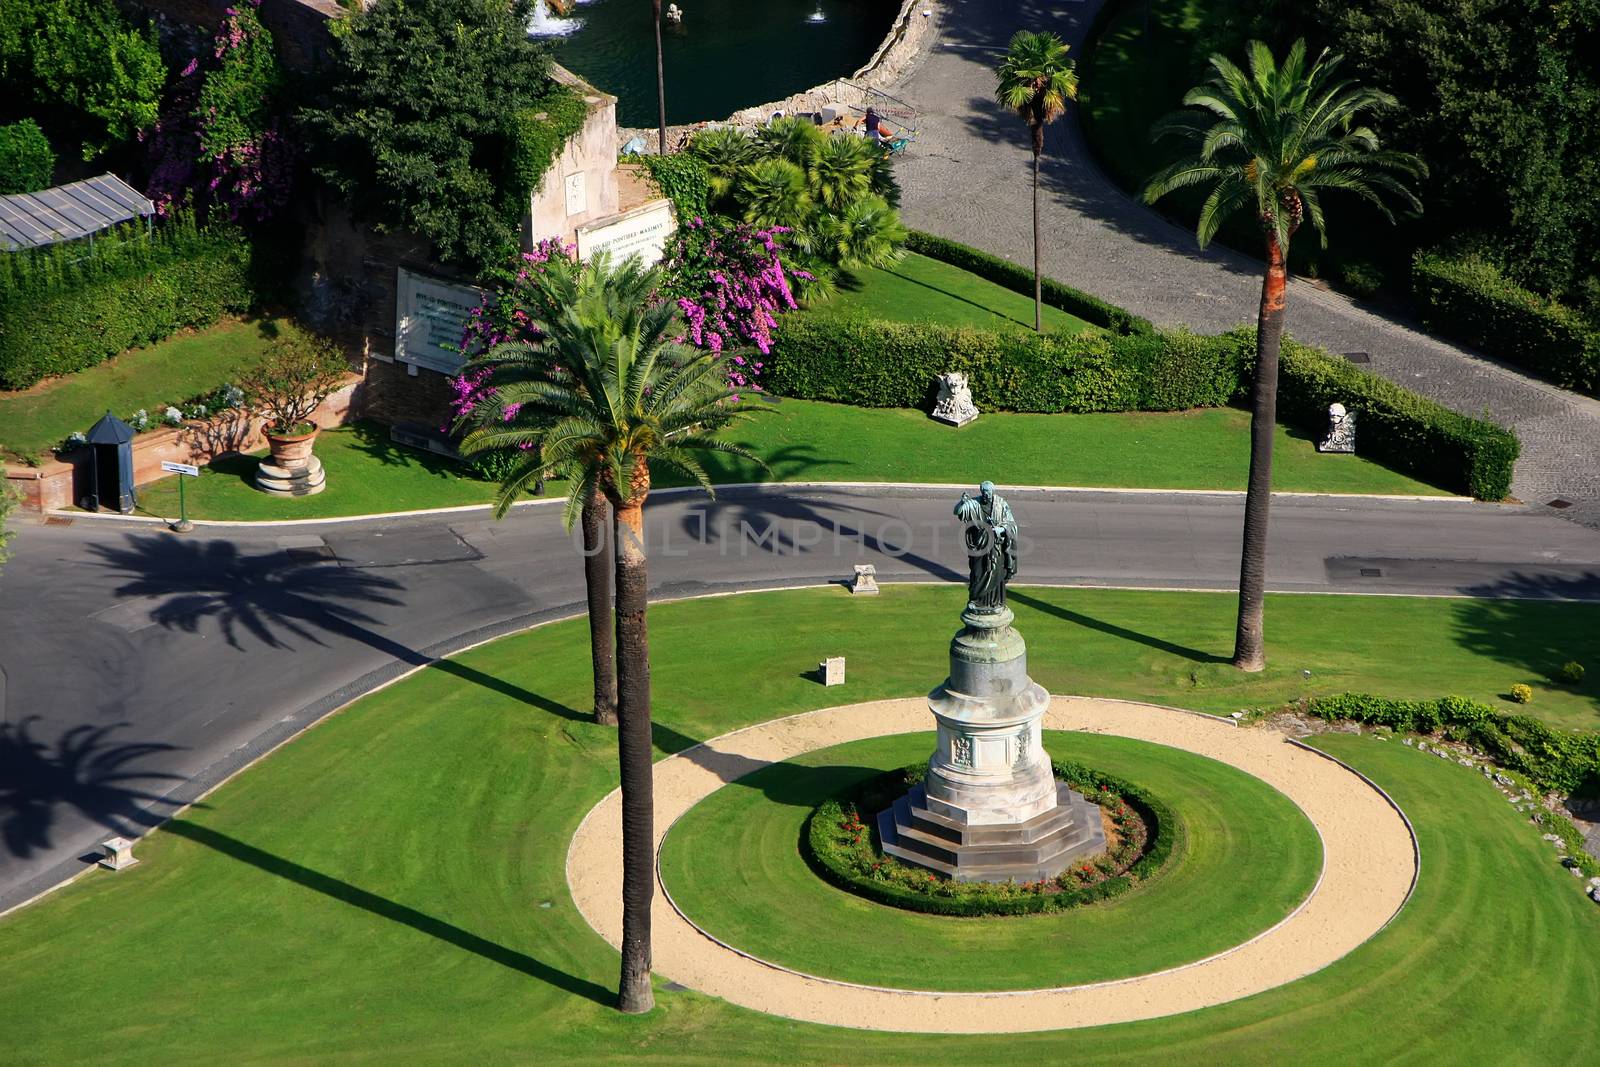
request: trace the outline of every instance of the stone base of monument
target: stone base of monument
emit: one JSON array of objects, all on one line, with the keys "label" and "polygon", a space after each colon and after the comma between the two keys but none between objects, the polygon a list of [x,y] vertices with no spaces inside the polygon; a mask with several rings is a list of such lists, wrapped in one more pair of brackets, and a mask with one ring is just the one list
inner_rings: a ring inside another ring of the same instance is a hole
[{"label": "stone base of monument", "polygon": [[293,467],[280,466],[265,462],[259,464],[255,482],[257,488],[272,495],[296,497],[314,495],[324,490],[326,482],[326,476],[321,460],[312,454],[303,466]]},{"label": "stone base of monument", "polygon": [[1057,782],[1055,805],[1027,820],[1008,824],[971,825],[951,816],[958,813],[927,797],[920,785],[878,815],[878,829],[884,853],[962,882],[1036,881],[1056,876],[1078,859],[1105,851],[1106,839],[1099,808],[1065,783]]},{"label": "stone base of monument", "polygon": [[1011,625],[1014,613],[1003,606],[977,611],[970,607],[962,616],[963,627],[950,642],[950,676],[928,696],[938,733],[926,780],[877,817],[884,853],[961,881],[1033,881],[1058,875],[1077,859],[1106,850],[1106,840],[1099,808],[1054,779],[1050,760],[1041,743],[1040,726],[1051,698],[1026,672],[1026,642]]}]

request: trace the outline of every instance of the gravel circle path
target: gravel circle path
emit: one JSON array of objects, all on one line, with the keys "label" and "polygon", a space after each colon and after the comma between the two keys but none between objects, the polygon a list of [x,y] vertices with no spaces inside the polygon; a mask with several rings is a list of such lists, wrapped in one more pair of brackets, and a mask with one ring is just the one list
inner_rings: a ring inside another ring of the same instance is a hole
[{"label": "gravel circle path", "polygon": [[[1057,696],[1045,718],[1044,728],[1111,734],[1179,748],[1227,763],[1279,789],[1304,811],[1323,839],[1324,865],[1321,881],[1301,907],[1278,925],[1227,952],[1177,968],[1122,980],[1037,991],[958,993],[872,988],[799,974],[746,956],[707,937],[675,910],[658,881],[652,917],[655,971],[667,979],[751,1009],[803,1021],[874,1030],[951,1033],[1016,1033],[1121,1023],[1191,1011],[1262,992],[1325,968],[1376,935],[1405,903],[1417,873],[1416,844],[1406,820],[1382,793],[1355,772],[1263,728],[1237,728],[1229,721],[1150,704]],[[926,701],[918,697],[850,705],[795,715],[735,731],[659,761],[655,767],[655,848],[677,818],[722,786],[768,765],[817,749],[867,738],[929,729]],[[612,791],[586,815],[570,843],[566,871],[569,890],[584,919],[614,947],[621,943],[621,792]],[[775,921],[781,921],[782,902],[773,902]]]}]

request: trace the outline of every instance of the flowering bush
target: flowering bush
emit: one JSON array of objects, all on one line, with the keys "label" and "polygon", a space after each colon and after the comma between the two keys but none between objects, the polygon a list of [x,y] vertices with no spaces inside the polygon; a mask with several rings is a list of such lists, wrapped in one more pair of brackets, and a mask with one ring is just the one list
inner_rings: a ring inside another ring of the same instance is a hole
[{"label": "flowering bush", "polygon": [[[790,279],[810,279],[810,275],[783,263],[782,227],[762,229],[716,217],[709,219],[696,217],[678,233],[667,260],[668,279],[663,295],[675,300],[683,314],[687,329],[685,341],[715,353],[742,346],[754,347],[763,358],[770,352],[777,315],[797,307]],[[728,380],[734,387],[760,390],[758,380],[765,362],[732,352],[728,357]]]},{"label": "flowering bush", "polygon": [[547,238],[538,242],[531,251],[521,253],[514,263],[514,269],[503,274],[501,283],[471,314],[461,342],[461,350],[469,355],[485,351],[499,344],[517,341],[535,341],[539,335],[535,324],[538,319],[556,310],[546,306],[544,291],[538,283],[541,276],[552,270],[576,268],[575,246],[556,238]]},{"label": "flowering bush", "polygon": [[884,855],[860,813],[882,811],[923,775],[925,763],[873,778],[845,796],[822,803],[811,816],[803,842],[809,863],[830,882],[884,904],[932,913],[971,916],[1057,911],[1114,896],[1153,876],[1168,859],[1175,839],[1174,819],[1165,805],[1135,785],[1072,763],[1055,763],[1054,773],[1101,807],[1114,828],[1105,854],[1078,862],[1055,878],[1019,883],[959,883]]},{"label": "flowering bush", "polygon": [[183,412],[175,406],[169,406],[162,412],[162,421],[169,426],[177,426],[182,423],[184,416]]},{"label": "flowering bush", "polygon": [[249,0],[248,7],[229,8],[213,42],[210,61],[191,60],[174,83],[147,143],[153,171],[146,191],[164,217],[177,205],[194,197],[223,209],[231,220],[265,221],[287,202],[294,164],[294,148],[284,136],[277,111],[284,80],[270,35],[254,12],[260,0]]}]

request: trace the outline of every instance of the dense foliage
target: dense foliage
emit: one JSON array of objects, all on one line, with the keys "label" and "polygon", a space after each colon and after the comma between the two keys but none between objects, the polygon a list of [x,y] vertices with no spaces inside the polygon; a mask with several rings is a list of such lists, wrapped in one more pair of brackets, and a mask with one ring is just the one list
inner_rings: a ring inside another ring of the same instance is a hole
[{"label": "dense foliage", "polygon": [[288,201],[296,151],[284,128],[286,78],[276,56],[271,35],[260,22],[255,9],[260,0],[253,0],[243,8],[229,8],[204,63],[195,58],[183,69],[164,102],[162,112],[148,140],[151,175],[146,191],[163,215],[186,202],[202,208],[219,207],[234,221],[266,221]]},{"label": "dense foliage", "polygon": [[710,181],[707,167],[701,159],[689,153],[638,156],[638,163],[642,165],[659,192],[671,201],[677,219],[680,223],[709,214]]},{"label": "dense foliage", "polygon": [[1121,839],[1104,855],[1079,861],[1055,878],[1026,883],[959,883],[882,855],[868,822],[926,774],[925,763],[871,778],[843,797],[823,802],[809,818],[802,839],[804,856],[815,871],[830,883],[879,903],[928,913],[957,916],[1014,915],[1059,911],[1113,897],[1154,876],[1169,858],[1176,839],[1176,821],[1170,809],[1150,793],[1131,783],[1077,763],[1057,761],[1051,765],[1056,776],[1108,811]]},{"label": "dense foliage", "polygon": [[547,53],[524,33],[532,0],[380,0],[366,11],[335,22],[332,73],[326,99],[302,112],[316,171],[344,197],[371,215],[382,228],[409,229],[429,239],[444,260],[480,267],[502,262],[515,251],[527,199],[559,145],[581,124],[584,112],[572,93],[549,79]]},{"label": "dense foliage", "polygon": [[0,194],[30,193],[51,186],[55,157],[48,141],[37,123],[29,118],[0,127]]},{"label": "dense foliage", "polygon": [[[1002,258],[961,243],[918,230],[910,230],[905,243],[908,250],[954,265],[1015,292],[1032,295],[1034,278],[1027,269]],[[1154,328],[1150,322],[1121,308],[1050,278],[1043,278],[1042,293],[1044,303],[1114,332],[1123,334],[1152,332]]]},{"label": "dense foliage", "polygon": [[1328,721],[1348,721],[1389,728],[1397,731],[1430,734],[1444,731],[1446,735],[1479,748],[1500,764],[1525,775],[1542,790],[1570,793],[1600,778],[1600,733],[1560,730],[1526,715],[1507,715],[1490,706],[1461,697],[1449,696],[1433,700],[1407,700],[1364,694],[1349,693],[1308,699],[1302,706],[1306,712]]},{"label": "dense foliage", "polygon": [[1482,349],[1489,354],[1524,367],[1557,384],[1595,394],[1600,392],[1600,328],[1573,310],[1515,283],[1492,261],[1474,252],[1451,257],[1424,252],[1417,254],[1413,268],[1414,290],[1423,323],[1431,330]]},{"label": "dense foliage", "polygon": [[0,388],[23,389],[48,376],[70,373],[92,366],[126,349],[159,341],[181,328],[206,326],[226,313],[246,310],[257,300],[252,247],[239,233],[227,227],[198,228],[189,215],[180,215],[148,237],[140,226],[97,236],[91,255],[80,247],[59,245],[37,252],[0,256]]},{"label": "dense foliage", "polygon": [[829,134],[804,117],[779,118],[752,136],[739,128],[725,127],[696,133],[687,150],[706,165],[710,209],[767,230],[778,226],[790,231],[788,242],[803,269],[826,282],[833,269],[884,265],[896,258],[907,234],[892,204],[899,198],[885,149],[868,138],[841,133]]},{"label": "dense foliage", "polygon": [[15,102],[30,101],[33,113],[59,115],[64,108],[83,133],[82,155],[87,161],[153,125],[166,75],[153,25],[135,27],[110,0],[6,0],[0,7],[0,90]]},{"label": "dense foliage", "polygon": [[[1179,409],[1222,406],[1243,395],[1253,370],[1254,330],[1243,329],[1210,338],[1176,330],[1134,335],[1087,334],[1057,335],[801,314],[785,318],[777,331],[765,378],[768,389],[780,395],[853,404],[927,409],[932,404],[936,375],[952,369],[965,372],[979,409],[1034,412],[1077,412]],[[1283,422],[1319,436],[1325,431],[1328,405],[1339,401],[1357,415],[1361,453],[1452,490],[1495,501],[1507,495],[1519,446],[1515,435],[1493,424],[1464,416],[1318,349],[1296,343],[1285,340],[1280,364],[1279,413]]]}]

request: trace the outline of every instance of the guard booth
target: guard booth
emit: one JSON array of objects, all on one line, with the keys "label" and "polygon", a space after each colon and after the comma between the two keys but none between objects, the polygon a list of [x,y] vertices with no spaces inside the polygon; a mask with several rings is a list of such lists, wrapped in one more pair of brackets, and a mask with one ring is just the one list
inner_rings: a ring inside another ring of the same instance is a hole
[{"label": "guard booth", "polygon": [[109,411],[88,430],[87,439],[91,452],[89,493],[81,503],[85,510],[96,511],[103,505],[125,514],[132,512],[136,504],[132,442],[135,435],[131,426],[116,417]]}]

